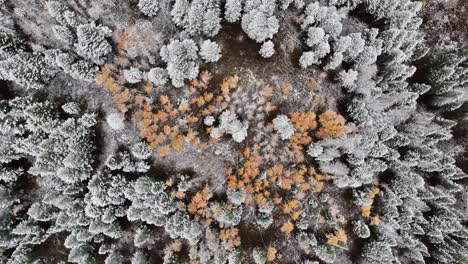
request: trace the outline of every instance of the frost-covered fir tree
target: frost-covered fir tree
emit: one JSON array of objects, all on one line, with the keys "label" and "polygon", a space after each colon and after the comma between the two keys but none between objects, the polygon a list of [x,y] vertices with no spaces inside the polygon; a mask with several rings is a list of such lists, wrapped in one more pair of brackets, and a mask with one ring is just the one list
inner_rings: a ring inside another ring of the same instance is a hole
[{"label": "frost-covered fir tree", "polygon": [[20,52],[10,56],[6,60],[0,61],[0,79],[12,81],[28,89],[42,89],[47,85],[56,72],[47,64],[44,56],[39,52],[35,52],[31,53],[27,52]]},{"label": "frost-covered fir tree", "polygon": [[154,84],[154,85],[161,86],[165,85],[167,82],[169,77],[168,76],[167,70],[163,68],[155,67],[157,68],[152,68],[147,74],[147,76],[148,80]]},{"label": "frost-covered fir tree", "polygon": [[90,23],[88,24],[82,24],[77,27],[77,37],[78,43],[76,44],[78,49],[83,56],[97,64],[100,65],[104,64],[107,59],[107,57],[112,50],[111,46],[106,39],[112,35],[112,31],[106,26],[97,25],[94,23]]},{"label": "frost-covered fir tree", "polygon": [[235,141],[240,143],[246,138],[247,134],[248,124],[246,123],[242,123],[238,118],[236,114],[226,109],[220,116],[220,126],[212,130],[210,136],[214,138],[219,138],[220,133],[224,132],[228,134],[231,134],[234,140]]},{"label": "frost-covered fir tree", "polygon": [[157,15],[157,14],[159,10],[159,5],[158,1],[154,0],[139,0],[138,5],[139,10],[145,15],[151,17]]},{"label": "frost-covered fir tree", "polygon": [[261,56],[265,58],[269,58],[273,56],[275,53],[274,45],[272,41],[269,40],[269,41],[263,43],[259,52]]},{"label": "frost-covered fir tree", "polygon": [[225,7],[225,17],[226,21],[233,23],[238,21],[240,19],[242,12],[242,1],[240,0],[226,0]]},{"label": "frost-covered fir tree", "polygon": [[241,26],[245,33],[252,39],[259,43],[261,43],[268,39],[272,38],[278,31],[279,27],[279,23],[277,18],[272,14],[274,13],[276,4],[272,1],[266,1],[260,5],[252,8],[255,3],[252,3],[255,1],[247,1],[246,6],[245,13],[242,17]]},{"label": "frost-covered fir tree", "polygon": [[291,121],[287,116],[283,115],[279,115],[274,119],[273,120],[273,125],[275,129],[280,135],[281,139],[285,140],[289,139],[294,135],[295,131],[295,130],[294,126]]},{"label": "frost-covered fir tree", "polygon": [[200,57],[206,62],[214,62],[218,61],[221,57],[221,49],[219,45],[215,42],[208,40],[206,40],[201,44],[200,49]]},{"label": "frost-covered fir tree", "polygon": [[200,35],[204,35],[208,37],[212,37],[216,35],[221,28],[221,15],[220,0],[195,0],[191,1],[183,0],[176,0],[171,13],[174,23],[178,26],[183,28],[185,33],[186,33],[190,36]]},{"label": "frost-covered fir tree", "polygon": [[171,79],[172,83],[175,87],[182,87],[184,84],[184,80],[188,79],[191,80],[197,77],[199,72],[199,67],[196,61],[198,58],[198,48],[194,41],[189,39],[186,39],[181,41],[177,40],[171,40],[170,44],[163,46],[160,52],[161,57],[167,64],[167,71]]},{"label": "frost-covered fir tree", "polygon": [[126,69],[123,71],[123,75],[126,81],[131,84],[138,83],[142,80],[142,72],[137,68],[131,67],[130,69]]},{"label": "frost-covered fir tree", "polygon": [[98,67],[94,64],[86,60],[80,59],[66,53],[56,55],[55,62],[58,67],[62,68],[64,72],[70,74],[73,78],[82,80],[89,81],[89,82],[94,81],[98,74]]}]

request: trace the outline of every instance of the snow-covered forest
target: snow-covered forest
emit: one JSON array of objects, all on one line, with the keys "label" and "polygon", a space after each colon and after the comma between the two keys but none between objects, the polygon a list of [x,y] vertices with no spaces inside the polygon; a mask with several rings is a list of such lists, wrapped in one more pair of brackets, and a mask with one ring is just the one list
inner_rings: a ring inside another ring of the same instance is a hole
[{"label": "snow-covered forest", "polygon": [[257,264],[278,263],[317,264],[326,263],[399,264],[427,263],[468,264],[468,2],[464,0],[0,0],[0,264],[160,264]]}]

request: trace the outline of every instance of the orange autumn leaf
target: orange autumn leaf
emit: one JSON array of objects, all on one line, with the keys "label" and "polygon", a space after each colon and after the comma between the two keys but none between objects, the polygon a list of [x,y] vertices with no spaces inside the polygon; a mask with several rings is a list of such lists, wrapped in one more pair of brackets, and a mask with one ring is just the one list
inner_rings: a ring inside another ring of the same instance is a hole
[{"label": "orange autumn leaf", "polygon": [[150,119],[144,119],[140,122],[143,127],[146,128],[150,126],[152,122]]},{"label": "orange autumn leaf", "polygon": [[154,150],[156,148],[157,144],[156,142],[152,142],[149,144],[149,148],[152,150]]},{"label": "orange autumn leaf", "polygon": [[223,82],[221,85],[221,87],[222,95],[225,96],[229,95],[230,91],[229,90],[229,84],[227,82]]},{"label": "orange autumn leaf", "polygon": [[348,126],[345,125],[346,120],[340,115],[332,111],[327,111],[319,116],[319,121],[321,125],[321,127],[317,133],[316,134],[317,138],[334,137],[340,137],[344,135],[348,130]]},{"label": "orange autumn leaf", "polygon": [[327,239],[328,239],[326,243],[329,245],[335,246],[339,243],[341,242],[342,243],[346,242],[348,239],[347,235],[346,234],[343,229],[338,229],[338,231],[336,235],[332,234],[328,234],[326,235]]},{"label": "orange autumn leaf", "polygon": [[288,214],[289,214],[295,209],[296,209],[299,204],[299,201],[295,199],[293,199],[283,206],[283,210],[282,208],[283,213]]},{"label": "orange autumn leaf", "polygon": [[268,84],[265,84],[263,89],[265,96],[269,97],[273,96],[273,91],[272,87]]},{"label": "orange autumn leaf", "polygon": [[105,75],[105,76],[109,75],[111,71],[109,65],[107,64],[103,66],[100,69],[100,71],[101,75]]},{"label": "orange autumn leaf", "polygon": [[164,105],[164,109],[167,113],[171,112],[173,108],[173,104],[169,103],[168,103]]},{"label": "orange autumn leaf", "polygon": [[173,118],[177,116],[179,113],[180,112],[176,109],[173,110],[169,113],[170,117],[174,117]]},{"label": "orange autumn leaf", "polygon": [[127,112],[128,110],[127,106],[124,104],[120,104],[122,103],[118,104],[117,105],[118,109],[123,113]]},{"label": "orange autumn leaf", "polygon": [[298,211],[294,212],[291,218],[293,221],[297,221],[299,219],[301,212],[302,211]]},{"label": "orange autumn leaf", "polygon": [[251,149],[247,147],[244,151],[243,154],[245,158],[249,158],[251,154],[250,150]]},{"label": "orange autumn leaf", "polygon": [[[267,203],[267,200],[263,194],[257,194],[256,193],[255,198],[256,203],[260,205],[260,207],[264,207]],[[244,184],[239,184],[241,185],[240,187]]]},{"label": "orange autumn leaf", "polygon": [[162,157],[166,156],[168,153],[169,155],[170,149],[168,146],[164,146],[160,148],[159,151],[159,155]]},{"label": "orange autumn leaf", "polygon": [[226,82],[230,85],[229,86],[233,87],[237,86],[239,81],[239,77],[236,75],[229,77]]},{"label": "orange autumn leaf", "polygon": [[190,213],[195,214],[202,216],[206,218],[210,218],[211,214],[208,210],[207,205],[208,207],[208,200],[212,197],[212,193],[211,193],[208,185],[206,185],[202,191],[197,192],[193,198],[191,200],[190,204],[188,205],[188,209]]},{"label": "orange autumn leaf", "polygon": [[288,223],[283,224],[280,230],[281,230],[281,232],[289,234],[290,233],[294,230],[294,225],[290,222],[286,222]]},{"label": "orange autumn leaf", "polygon": [[312,92],[319,84],[319,82],[318,81],[313,79],[312,81],[311,79],[310,83],[309,81],[306,87],[308,91]]},{"label": "orange autumn leaf", "polygon": [[210,115],[210,111],[208,109],[204,109],[203,111],[202,109],[202,114],[203,116],[207,116]]},{"label": "orange autumn leaf", "polygon": [[162,143],[165,139],[165,135],[161,134],[159,134],[156,136],[155,143],[158,144]]},{"label": "orange autumn leaf", "polygon": [[208,144],[212,145],[217,143],[220,141],[218,139],[214,138],[210,138],[208,142]]},{"label": "orange autumn leaf", "polygon": [[143,102],[143,97],[140,95],[136,95],[134,98],[135,103],[139,105],[141,105]]},{"label": "orange autumn leaf", "polygon": [[160,98],[160,103],[164,105],[168,103],[169,103],[169,97],[165,95],[161,95]]},{"label": "orange autumn leaf", "polygon": [[124,32],[123,31],[120,35],[118,42],[117,48],[120,50],[121,50],[125,49],[127,41],[127,34]]},{"label": "orange autumn leaf", "polygon": [[361,209],[361,215],[365,217],[369,217],[370,215],[372,206],[370,205],[366,205],[368,206],[362,206]]},{"label": "orange autumn leaf", "polygon": [[216,109],[215,105],[211,104],[212,105],[208,105],[208,109],[210,113],[214,113],[216,110]]},{"label": "orange autumn leaf", "polygon": [[181,150],[183,146],[183,144],[177,141],[173,141],[172,140],[171,145],[175,150]]},{"label": "orange autumn leaf", "polygon": [[169,116],[166,112],[159,110],[156,115],[159,121],[163,122],[162,123],[166,122]]},{"label": "orange autumn leaf", "polygon": [[281,85],[281,89],[284,94],[287,94],[293,90],[293,88],[291,84],[290,83],[286,83]]},{"label": "orange autumn leaf", "polygon": [[208,148],[208,144],[205,142],[201,142],[203,143],[200,143],[198,147],[199,149],[200,150],[204,150],[207,146]]},{"label": "orange autumn leaf", "polygon": [[172,178],[169,178],[169,179],[165,181],[165,185],[171,187],[173,184],[173,182]]},{"label": "orange autumn leaf", "polygon": [[202,72],[199,77],[201,83],[199,84],[200,88],[205,89],[208,87],[209,83],[212,78],[212,74],[208,71],[206,70]]},{"label": "orange autumn leaf", "polygon": [[179,110],[184,113],[185,112],[189,110],[189,108],[187,104],[183,104],[179,106]]},{"label": "orange autumn leaf", "polygon": [[204,96],[204,101],[209,102],[213,99],[213,93],[205,93]]},{"label": "orange autumn leaf", "polygon": [[370,223],[371,226],[379,226],[381,224],[381,220],[379,216],[377,215],[373,217]]},{"label": "orange autumn leaf", "polygon": [[276,258],[277,250],[273,247],[269,247],[267,253],[267,261],[269,261],[270,262],[275,260]]},{"label": "orange autumn leaf", "polygon": [[180,252],[182,247],[181,243],[179,242],[174,242],[171,246],[172,250],[175,252]]},{"label": "orange autumn leaf", "polygon": [[369,196],[370,199],[374,199],[376,195],[380,192],[380,189],[378,188],[373,188],[370,193]]},{"label": "orange autumn leaf", "polygon": [[144,87],[144,91],[147,93],[145,94],[151,95],[153,91],[153,85],[152,83],[148,81],[148,83],[147,81]]},{"label": "orange autumn leaf", "polygon": [[277,205],[281,204],[282,200],[282,198],[281,197],[277,197],[273,199],[273,204],[276,205]]}]

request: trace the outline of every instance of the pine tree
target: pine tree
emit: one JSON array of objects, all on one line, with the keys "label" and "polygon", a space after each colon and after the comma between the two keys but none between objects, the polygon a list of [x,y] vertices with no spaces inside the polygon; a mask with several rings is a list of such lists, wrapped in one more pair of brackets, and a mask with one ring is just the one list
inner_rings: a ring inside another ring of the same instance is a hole
[{"label": "pine tree", "polygon": [[64,72],[70,74],[73,78],[87,81],[89,82],[94,81],[98,74],[98,67],[92,63],[86,60],[74,58],[71,54],[63,53],[56,56],[55,62]]},{"label": "pine tree", "polygon": [[0,61],[0,79],[13,81],[28,89],[43,89],[53,76],[54,72],[46,63],[44,56],[39,53],[20,52],[3,61]]},{"label": "pine tree", "polygon": [[214,62],[218,61],[221,57],[221,49],[217,43],[209,40],[206,40],[201,44],[200,49],[200,57],[206,62]]},{"label": "pine tree", "polygon": [[261,56],[265,58],[269,58],[273,56],[275,53],[274,45],[272,41],[271,42],[270,40],[263,43],[259,52]]},{"label": "pine tree", "polygon": [[168,80],[168,74],[166,70],[167,69],[155,67],[157,68],[153,68],[148,72],[147,77],[149,81],[158,86],[162,86],[166,84]]},{"label": "pine tree", "polygon": [[227,0],[225,6],[225,18],[228,22],[232,23],[236,22],[240,19],[242,11],[242,0]]},{"label": "pine tree", "polygon": [[159,10],[159,5],[157,0],[139,0],[138,5],[138,7],[143,14],[150,17],[155,16],[156,16]]},{"label": "pine tree", "polygon": [[174,86],[178,88],[184,86],[184,80],[187,79],[191,80],[197,77],[199,72],[199,67],[196,61],[198,57],[198,48],[194,41],[189,39],[186,39],[182,41],[176,40],[171,40],[170,44],[163,46],[160,53],[161,57],[167,64],[167,71],[171,79]]},{"label": "pine tree", "polygon": [[273,125],[276,131],[279,132],[281,139],[284,140],[290,139],[294,134],[295,130],[294,126],[291,121],[287,116],[283,115],[279,115],[274,119],[273,120]]},{"label": "pine tree", "polygon": [[[232,135],[234,141],[240,143],[246,138],[247,134],[248,125],[246,123],[242,123],[238,118],[236,114],[229,111],[230,110],[226,110],[221,114],[220,119],[220,124],[219,128],[220,130]],[[216,138],[216,132],[212,132],[209,136]]]},{"label": "pine tree", "polygon": [[[247,35],[258,43],[261,43],[268,39],[272,38],[274,34],[278,32],[279,27],[279,23],[277,18],[273,15],[274,7],[274,3],[269,2],[262,5],[257,9],[253,9],[243,15],[241,24],[242,28]],[[245,9],[248,10],[248,8]]]},{"label": "pine tree", "polygon": [[176,0],[171,12],[172,18],[175,24],[183,28],[186,33],[190,36],[203,35],[210,37],[214,37],[218,33],[221,28],[221,17],[220,0],[194,0],[190,2],[185,0]]},{"label": "pine tree", "polygon": [[125,126],[125,120],[124,116],[120,113],[118,113],[114,112],[107,115],[106,120],[108,124],[112,129],[117,130],[122,130]]},{"label": "pine tree", "polygon": [[126,81],[129,83],[133,84],[141,82],[142,78],[142,73],[138,68],[130,67],[132,68],[123,70],[123,75]]},{"label": "pine tree", "polygon": [[99,65],[103,65],[107,59],[108,54],[112,51],[112,48],[106,39],[106,38],[111,36],[112,32],[108,27],[102,26],[98,26],[93,23],[83,24],[77,27],[77,41],[78,39],[77,47],[81,54],[88,59]]}]

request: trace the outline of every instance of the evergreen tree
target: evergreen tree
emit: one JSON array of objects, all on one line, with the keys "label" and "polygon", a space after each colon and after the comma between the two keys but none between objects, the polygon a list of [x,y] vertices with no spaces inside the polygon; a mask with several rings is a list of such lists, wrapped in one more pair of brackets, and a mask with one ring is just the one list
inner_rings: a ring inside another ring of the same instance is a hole
[{"label": "evergreen tree", "polygon": [[78,39],[77,47],[81,54],[88,59],[99,65],[103,65],[107,59],[108,54],[112,51],[112,48],[106,39],[106,38],[111,36],[112,32],[108,27],[102,26],[98,26],[93,23],[83,24],[77,27],[77,41]]},{"label": "evergreen tree", "polygon": [[267,41],[263,43],[261,48],[259,52],[261,56],[265,58],[269,58],[273,56],[275,53],[274,45],[272,41]]},{"label": "evergreen tree", "polygon": [[225,18],[228,22],[233,23],[239,21],[242,11],[242,0],[226,0],[225,7]]},{"label": "evergreen tree", "polygon": [[272,38],[274,34],[278,32],[279,27],[279,23],[277,18],[273,14],[275,6],[274,2],[269,1],[265,1],[265,3],[249,11],[249,7],[246,3],[245,13],[242,18],[241,26],[245,33],[252,39],[259,43],[261,43],[268,39]]},{"label": "evergreen tree", "polygon": [[221,57],[221,49],[217,43],[209,40],[206,40],[201,44],[200,49],[200,57],[206,62],[214,62],[218,61]]},{"label": "evergreen tree", "polygon": [[158,1],[154,0],[139,0],[138,5],[138,7],[143,14],[150,17],[157,15],[157,14],[159,10],[159,6]]},{"label": "evergreen tree", "polygon": [[189,39],[186,39],[182,41],[176,40],[171,40],[170,44],[162,47],[160,54],[162,59],[167,63],[167,71],[172,81],[172,83],[176,88],[184,86],[184,80],[187,79],[191,80],[197,77],[199,72],[199,67],[196,61],[198,57],[198,48],[194,41]]}]

